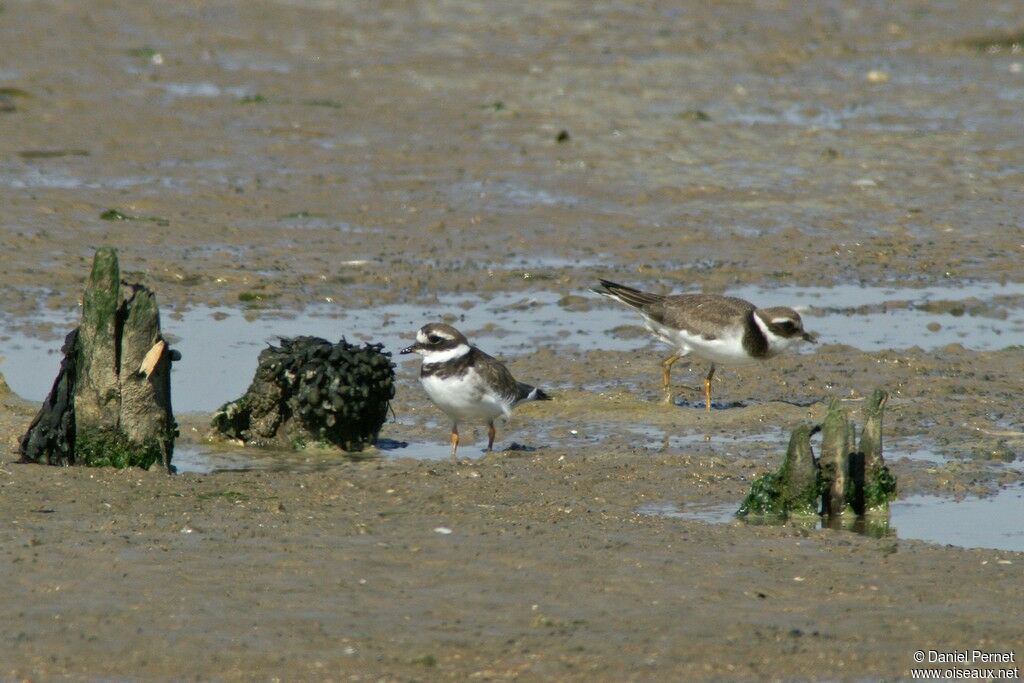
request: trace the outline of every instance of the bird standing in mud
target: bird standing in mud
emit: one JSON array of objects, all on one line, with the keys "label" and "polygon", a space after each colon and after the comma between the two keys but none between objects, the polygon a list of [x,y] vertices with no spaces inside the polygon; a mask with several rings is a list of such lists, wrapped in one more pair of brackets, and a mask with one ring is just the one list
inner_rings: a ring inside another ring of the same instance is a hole
[{"label": "bird standing in mud", "polygon": [[662,361],[665,402],[671,402],[670,373],[672,365],[681,358],[691,354],[712,363],[703,383],[706,411],[711,409],[711,384],[717,364],[736,364],[763,360],[774,356],[802,342],[816,343],[815,335],[805,331],[799,313],[788,307],[757,308],[754,304],[740,298],[709,294],[690,294],[669,296],[650,293],[602,279],[599,287],[591,290],[637,310],[654,336],[673,347],[675,351]]},{"label": "bird standing in mud", "polygon": [[468,343],[466,337],[453,327],[440,323],[429,323],[417,332],[416,343],[401,350],[402,354],[417,353],[423,357],[420,375],[421,382],[431,400],[452,419],[451,443],[453,460],[457,460],[456,454],[459,443],[458,424],[467,421],[479,422],[488,426],[488,451],[492,450],[496,432],[495,420],[509,420],[513,408],[520,403],[533,400],[550,400],[549,396],[538,388],[516,381],[508,370],[502,363]]}]

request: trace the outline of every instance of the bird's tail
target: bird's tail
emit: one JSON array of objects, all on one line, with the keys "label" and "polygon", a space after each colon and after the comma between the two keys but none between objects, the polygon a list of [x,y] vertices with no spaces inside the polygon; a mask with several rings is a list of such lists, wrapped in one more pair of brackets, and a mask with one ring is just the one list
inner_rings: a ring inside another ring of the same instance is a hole
[{"label": "bird's tail", "polygon": [[539,388],[523,383],[517,383],[517,396],[516,403],[531,401],[542,401],[551,400],[551,396]]},{"label": "bird's tail", "polygon": [[601,278],[600,287],[590,290],[596,293],[613,299],[634,308],[641,308],[647,305],[659,303],[666,298],[662,295],[646,292],[630,287],[615,283]]}]

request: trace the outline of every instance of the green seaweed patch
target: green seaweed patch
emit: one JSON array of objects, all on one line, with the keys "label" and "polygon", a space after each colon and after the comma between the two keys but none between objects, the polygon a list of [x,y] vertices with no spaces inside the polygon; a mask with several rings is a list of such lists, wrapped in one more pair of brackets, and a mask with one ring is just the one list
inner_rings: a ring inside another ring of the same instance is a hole
[{"label": "green seaweed patch", "polygon": [[138,467],[148,470],[153,464],[162,460],[162,447],[155,439],[140,444],[128,438],[121,429],[105,427],[88,429],[77,432],[75,439],[75,458],[78,463],[91,467],[113,467],[119,469]]},{"label": "green seaweed patch", "polygon": [[428,667],[434,667],[438,664],[436,658],[432,655],[427,654],[410,660],[410,664],[414,665],[418,665]]},{"label": "green seaweed patch", "polygon": [[864,506],[866,512],[887,510],[888,504],[897,498],[897,480],[886,465],[881,465],[867,475],[864,485]]},{"label": "green seaweed patch", "polygon": [[139,58],[150,59],[160,53],[155,48],[148,46],[141,47],[131,48],[125,51],[130,56]]},{"label": "green seaweed patch", "polygon": [[344,105],[338,101],[327,99],[307,99],[302,102],[305,106],[322,107],[336,109],[341,109]]},{"label": "green seaweed patch", "polygon": [[505,110],[506,106],[504,102],[500,100],[497,100],[490,103],[480,105],[481,109],[496,111],[500,111]]},{"label": "green seaweed patch", "polygon": [[113,208],[105,211],[100,214],[100,219],[110,221],[136,221],[151,222],[159,226],[165,227],[170,225],[169,219],[153,216],[140,216],[129,214],[119,209]]},{"label": "green seaweed patch", "polygon": [[17,153],[20,158],[31,160],[32,159],[47,159],[74,156],[85,157],[90,155],[89,150],[77,149],[40,149],[36,150],[22,150]]},{"label": "green seaweed patch", "polygon": [[238,298],[239,301],[245,303],[250,303],[263,302],[276,298],[280,295],[276,293],[257,292],[251,291],[244,291],[239,293]]},{"label": "green seaweed patch", "polygon": [[239,101],[242,104],[263,104],[267,102],[268,98],[261,94],[257,93],[256,94],[246,95],[240,98]]},{"label": "green seaweed patch", "polygon": [[744,500],[736,514],[740,517],[745,517],[749,515],[757,515],[781,517],[785,517],[787,512],[783,494],[783,483],[781,474],[777,472],[770,472],[758,478],[752,483],[750,492]]},{"label": "green seaweed patch", "polygon": [[0,96],[23,98],[31,98],[32,96],[29,92],[23,89],[15,87],[0,87]]}]

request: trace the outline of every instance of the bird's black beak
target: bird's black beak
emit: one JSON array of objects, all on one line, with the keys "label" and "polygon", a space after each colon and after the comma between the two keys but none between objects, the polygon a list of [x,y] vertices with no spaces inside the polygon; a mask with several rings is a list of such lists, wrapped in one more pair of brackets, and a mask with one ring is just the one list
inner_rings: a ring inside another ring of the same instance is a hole
[{"label": "bird's black beak", "polygon": [[402,349],[400,352],[401,355],[415,353],[418,348],[418,345],[412,345]]},{"label": "bird's black beak", "polygon": [[803,340],[813,344],[817,344],[818,337],[816,334],[809,332],[805,332],[802,336]]}]

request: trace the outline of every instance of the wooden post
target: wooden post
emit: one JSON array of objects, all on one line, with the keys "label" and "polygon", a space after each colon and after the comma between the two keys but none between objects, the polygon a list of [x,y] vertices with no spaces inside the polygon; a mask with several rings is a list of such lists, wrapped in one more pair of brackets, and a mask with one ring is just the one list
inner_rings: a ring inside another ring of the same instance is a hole
[{"label": "wooden post", "polygon": [[787,452],[780,471],[786,514],[817,515],[818,483],[818,469],[814,459],[810,441],[811,429],[808,425],[801,425],[792,432]]},{"label": "wooden post", "polygon": [[822,428],[821,464],[825,475],[829,481],[829,486],[823,497],[823,512],[831,516],[839,515],[844,512],[846,504],[846,493],[849,457],[849,430],[850,426],[847,411],[840,407],[838,400],[832,400]]},{"label": "wooden post", "polygon": [[113,429],[117,427],[120,413],[120,396],[118,370],[118,312],[121,306],[120,273],[116,251],[108,246],[97,250],[83,300],[82,320],[79,329],[77,371],[74,406],[76,422],[79,428]]},{"label": "wooden post", "polygon": [[862,430],[859,450],[865,455],[865,469],[869,472],[879,464],[884,463],[882,455],[882,428],[884,408],[888,398],[888,393],[881,389],[876,389],[868,401],[864,411],[864,425]]},{"label": "wooden post", "polygon": [[859,449],[864,458],[864,511],[868,513],[875,511],[887,511],[889,501],[896,499],[896,480],[884,462],[882,433],[884,409],[889,396],[883,389],[877,389],[870,398],[864,411],[864,422]]},{"label": "wooden post", "polygon": [[131,294],[126,301],[123,328],[121,336],[121,359],[119,373],[119,386],[121,395],[120,428],[129,439],[140,444],[154,442],[160,445],[162,463],[169,465],[173,445],[175,425],[171,407],[170,369],[172,352],[161,336],[159,313],[154,293],[145,287],[136,285],[131,287]]}]

